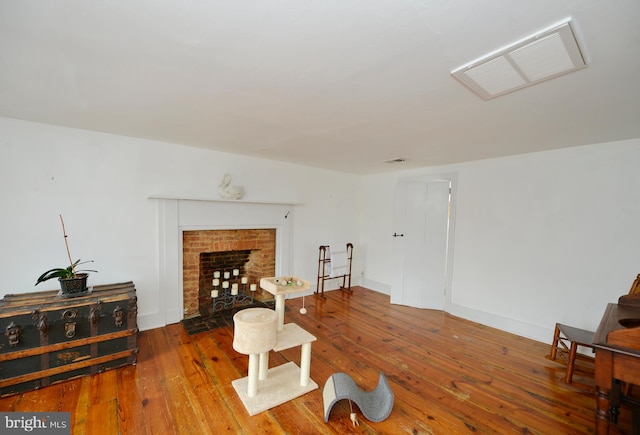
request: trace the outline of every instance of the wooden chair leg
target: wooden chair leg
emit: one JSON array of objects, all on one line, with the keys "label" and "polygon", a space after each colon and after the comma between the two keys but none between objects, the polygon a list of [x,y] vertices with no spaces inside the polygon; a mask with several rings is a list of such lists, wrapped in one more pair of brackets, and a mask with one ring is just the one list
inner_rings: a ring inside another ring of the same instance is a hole
[{"label": "wooden chair leg", "polygon": [[572,382],[572,378],[574,370],[575,362],[577,351],[577,343],[573,342],[571,342],[569,357],[565,379],[566,383],[570,384]]},{"label": "wooden chair leg", "polygon": [[554,334],[554,338],[552,344],[550,358],[551,360],[555,360],[557,356],[557,348],[560,336],[560,330],[557,324],[556,323]]}]

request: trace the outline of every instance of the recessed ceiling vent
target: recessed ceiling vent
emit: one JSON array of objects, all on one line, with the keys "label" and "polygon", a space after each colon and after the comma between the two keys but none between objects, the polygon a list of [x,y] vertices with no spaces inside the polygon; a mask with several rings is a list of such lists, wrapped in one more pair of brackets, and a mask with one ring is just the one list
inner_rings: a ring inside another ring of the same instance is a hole
[{"label": "recessed ceiling vent", "polygon": [[568,18],[508,46],[495,51],[453,70],[451,74],[457,79],[485,100],[491,99],[540,82],[588,67],[583,50],[579,46],[574,29],[571,24],[572,19]]}]

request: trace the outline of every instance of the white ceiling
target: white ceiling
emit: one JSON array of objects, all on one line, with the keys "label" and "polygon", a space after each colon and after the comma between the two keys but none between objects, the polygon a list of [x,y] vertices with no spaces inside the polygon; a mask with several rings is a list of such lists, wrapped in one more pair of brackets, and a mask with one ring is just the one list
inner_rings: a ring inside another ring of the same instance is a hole
[{"label": "white ceiling", "polygon": [[[464,161],[640,137],[640,1],[636,0],[481,0],[111,0],[1,0],[0,5],[0,116],[138,137],[363,174]],[[544,28],[566,17],[572,17],[587,53],[588,68],[485,102],[452,78],[449,71]],[[405,164],[383,163],[393,158],[408,158]]]}]

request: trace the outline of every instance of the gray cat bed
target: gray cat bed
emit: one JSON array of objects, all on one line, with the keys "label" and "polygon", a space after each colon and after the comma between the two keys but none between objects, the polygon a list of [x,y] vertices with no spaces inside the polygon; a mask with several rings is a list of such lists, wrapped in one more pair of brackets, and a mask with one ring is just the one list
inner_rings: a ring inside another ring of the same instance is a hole
[{"label": "gray cat bed", "polygon": [[366,419],[373,422],[379,422],[385,420],[389,415],[393,407],[394,396],[384,375],[381,371],[377,387],[372,391],[368,392],[360,389],[350,376],[344,373],[335,373],[328,378],[325,384],[323,391],[324,419],[328,422],[329,415],[332,408],[335,403],[343,399],[348,399],[356,403]]}]

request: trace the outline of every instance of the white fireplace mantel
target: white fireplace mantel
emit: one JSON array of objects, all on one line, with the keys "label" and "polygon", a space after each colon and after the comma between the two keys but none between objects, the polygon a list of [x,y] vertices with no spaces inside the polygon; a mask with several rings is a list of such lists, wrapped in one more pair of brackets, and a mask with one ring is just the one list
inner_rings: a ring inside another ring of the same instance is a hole
[{"label": "white fireplace mantel", "polygon": [[154,195],[148,197],[157,200],[159,291],[159,315],[163,317],[157,320],[165,325],[179,322],[183,319],[182,232],[193,230],[252,229],[274,228],[276,232],[276,276],[291,274],[291,223],[293,219],[293,212],[296,204],[288,203],[245,201],[240,200],[200,199],[163,195]]},{"label": "white fireplace mantel", "polygon": [[236,200],[217,198],[195,196],[178,194],[152,194],[147,197],[148,199],[171,200],[203,201],[225,203],[248,204],[262,204],[285,205],[303,205],[303,203],[292,201],[266,200]]}]

